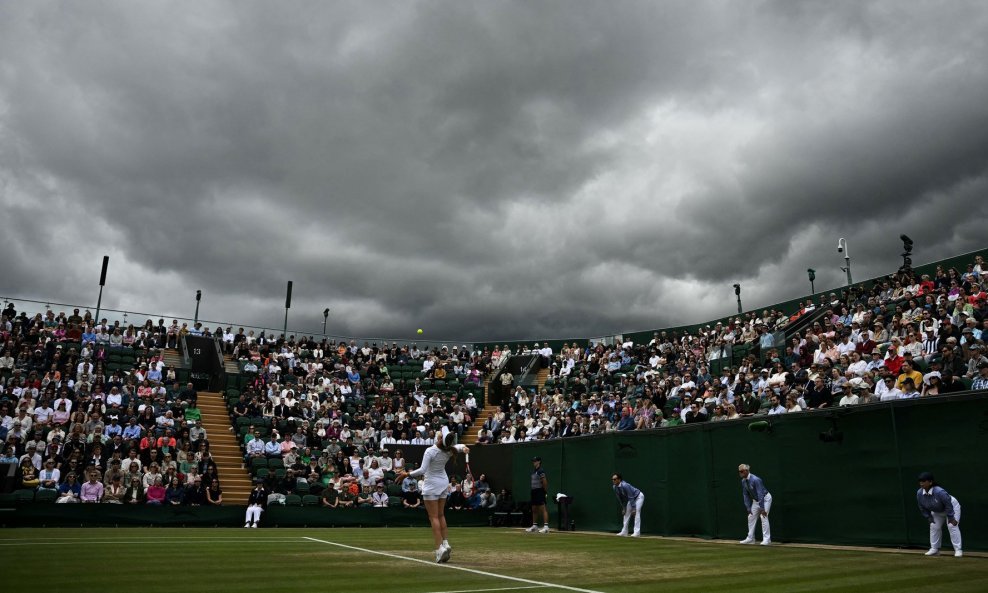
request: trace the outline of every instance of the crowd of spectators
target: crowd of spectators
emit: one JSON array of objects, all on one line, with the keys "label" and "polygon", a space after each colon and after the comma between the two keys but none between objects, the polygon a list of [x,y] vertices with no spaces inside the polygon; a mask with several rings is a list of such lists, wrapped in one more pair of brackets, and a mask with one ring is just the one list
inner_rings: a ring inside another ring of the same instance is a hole
[{"label": "crowd of spectators", "polygon": [[222,492],[197,403],[197,394],[191,383],[180,384],[175,370],[165,365],[160,354],[172,334],[164,319],[137,327],[94,320],[90,312],[27,314],[9,302],[0,318],[0,462],[16,464],[16,488],[36,490],[39,499],[67,503],[168,504],[206,505],[222,503]]},{"label": "crowd of spectators", "polygon": [[[723,421],[754,416],[940,395],[972,389],[988,389],[986,293],[983,287],[984,263],[980,255],[965,270],[938,268],[932,278],[903,270],[876,283],[868,290],[855,289],[827,295],[817,303],[809,300],[790,316],[777,312],[750,313],[692,331],[656,332],[648,343],[564,344],[560,352],[536,343],[527,352],[538,355],[549,368],[549,379],[539,393],[515,385],[497,412],[487,414],[479,440],[483,443],[508,443],[625,430],[651,429],[698,422]],[[813,321],[800,332],[784,332],[804,316]],[[738,348],[746,354],[739,361],[732,355]]]},{"label": "crowd of spectators", "polygon": [[[390,506],[421,507],[420,486],[411,478],[395,484],[393,474],[404,466],[403,445],[430,445],[444,428],[463,436],[482,406],[483,378],[496,362],[489,353],[456,346],[419,347],[415,342],[409,345],[322,341],[306,338],[270,339],[262,335],[256,337],[241,330],[225,342],[248,379],[242,390],[232,391],[229,401],[231,424],[241,433],[245,462],[263,482],[273,502],[281,502],[293,495],[317,497],[324,506]],[[499,498],[484,480],[465,480],[452,485],[453,500],[463,500],[453,508],[494,508]]]},{"label": "crowd of spectators", "polygon": [[[182,385],[161,358],[161,348],[177,345],[184,334],[216,337],[240,366],[247,383],[228,396],[231,425],[240,434],[245,462],[277,500],[294,495],[316,496],[326,506],[391,505],[420,506],[417,484],[392,481],[403,460],[401,446],[430,444],[444,427],[462,436],[484,406],[482,385],[515,353],[536,354],[549,373],[540,392],[513,385],[510,373],[503,373],[506,390],[499,409],[485,416],[478,443],[508,443],[625,430],[639,430],[945,394],[971,389],[988,389],[986,293],[982,286],[984,263],[980,256],[963,270],[938,268],[932,277],[901,270],[864,290],[858,287],[805,302],[792,315],[777,311],[752,312],[692,330],[656,332],[646,344],[629,341],[566,344],[556,353],[546,343],[493,349],[344,342],[266,335],[218,327],[214,330],[161,320],[136,327],[94,321],[88,313],[27,315],[9,304],[0,318],[0,436],[4,445],[3,460],[18,464],[18,486],[52,492],[61,501],[97,501],[139,504],[207,504],[221,502],[222,494],[191,384]],[[468,481],[453,485],[454,507],[494,507],[509,499],[485,483]]]}]

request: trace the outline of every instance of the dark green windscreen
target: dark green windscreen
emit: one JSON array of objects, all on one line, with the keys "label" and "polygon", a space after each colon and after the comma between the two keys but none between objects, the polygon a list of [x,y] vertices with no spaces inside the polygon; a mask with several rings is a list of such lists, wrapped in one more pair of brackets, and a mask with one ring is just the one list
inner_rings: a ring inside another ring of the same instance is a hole
[{"label": "dark green windscreen", "polygon": [[[578,529],[618,531],[621,516],[608,479],[616,471],[646,494],[642,531],[653,534],[741,539],[745,535],[746,521],[737,471],[738,464],[747,462],[764,481],[774,498],[772,512],[773,539],[799,542],[923,547],[928,544],[928,526],[916,507],[917,474],[921,471],[934,471],[939,483],[960,501],[963,508],[961,525],[966,549],[988,549],[988,490],[984,485],[988,477],[988,398],[977,394],[839,410],[773,417],[771,432],[749,432],[748,421],[706,424],[670,430],[622,433],[489,448],[500,453],[499,460],[511,459],[515,499],[528,500],[532,455],[541,456],[550,481],[550,511],[556,524],[554,495],[560,491],[575,498],[570,514]],[[819,434],[832,431],[841,436],[842,442],[823,442]]]}]

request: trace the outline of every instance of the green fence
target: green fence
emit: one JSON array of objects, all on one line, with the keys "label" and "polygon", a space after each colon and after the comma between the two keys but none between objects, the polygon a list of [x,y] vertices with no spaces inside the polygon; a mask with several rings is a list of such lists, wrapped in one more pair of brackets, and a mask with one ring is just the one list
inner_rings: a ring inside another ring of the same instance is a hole
[{"label": "green fence", "polygon": [[[962,503],[965,549],[988,550],[988,491],[983,487],[988,464],[982,454],[988,441],[988,401],[982,394],[872,405],[826,413],[813,412],[773,417],[770,432],[749,432],[747,421],[709,423],[659,431],[617,433],[512,446],[513,484],[518,499],[527,499],[532,456],[541,456],[550,481],[550,497],[560,491],[575,498],[570,514],[578,529],[619,530],[619,510],[608,479],[615,470],[647,495],[642,530],[651,534],[740,539],[745,535],[746,521],[737,473],[738,463],[749,463],[773,494],[773,539],[795,542],[920,547],[928,545],[928,527],[916,507],[917,473],[928,469]],[[834,427],[843,436],[843,442],[823,442],[818,435]]]},{"label": "green fence", "polygon": [[[7,527],[132,527],[152,526],[165,527],[240,527],[244,524],[245,506],[196,507],[140,506],[108,504],[87,505],[81,504],[49,504],[30,503],[23,505],[0,509],[0,526]],[[261,520],[261,527],[428,527],[429,522],[425,509],[379,508],[333,509],[318,507],[299,507],[270,505]],[[447,524],[456,527],[475,527],[488,525],[489,512],[451,511],[446,512]]]}]

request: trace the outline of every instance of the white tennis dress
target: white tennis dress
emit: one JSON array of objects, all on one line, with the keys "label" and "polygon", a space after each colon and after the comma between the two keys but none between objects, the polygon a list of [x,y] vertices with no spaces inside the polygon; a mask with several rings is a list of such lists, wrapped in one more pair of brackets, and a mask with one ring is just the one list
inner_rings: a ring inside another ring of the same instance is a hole
[{"label": "white tennis dress", "polygon": [[[424,476],[424,485],[422,491],[423,496],[430,497],[446,497],[450,484],[445,467],[453,453],[444,451],[434,444],[428,448],[424,454],[421,466],[407,475],[416,478]],[[458,444],[453,447],[458,452],[466,451],[466,446]]]}]

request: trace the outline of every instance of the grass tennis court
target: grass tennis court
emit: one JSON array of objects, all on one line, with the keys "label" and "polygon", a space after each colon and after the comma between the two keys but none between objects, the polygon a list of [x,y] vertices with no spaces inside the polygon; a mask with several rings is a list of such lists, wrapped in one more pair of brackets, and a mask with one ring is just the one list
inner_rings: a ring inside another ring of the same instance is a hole
[{"label": "grass tennis court", "polygon": [[633,539],[604,534],[573,533],[527,534],[519,530],[472,528],[451,530],[452,559],[449,565],[435,565],[431,560],[431,536],[427,529],[395,528],[355,529],[108,529],[8,529],[0,532],[0,582],[4,591],[132,591],[173,593],[178,590],[287,592],[298,591],[361,593],[438,593],[495,591],[537,593],[580,591],[608,593],[667,591],[869,591],[984,591],[988,570],[988,558],[971,556],[926,558],[917,551],[845,550],[779,546],[767,547],[651,538]]}]

